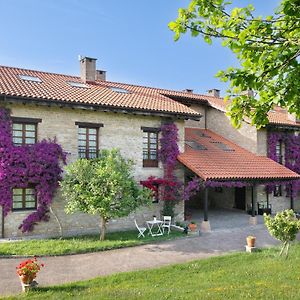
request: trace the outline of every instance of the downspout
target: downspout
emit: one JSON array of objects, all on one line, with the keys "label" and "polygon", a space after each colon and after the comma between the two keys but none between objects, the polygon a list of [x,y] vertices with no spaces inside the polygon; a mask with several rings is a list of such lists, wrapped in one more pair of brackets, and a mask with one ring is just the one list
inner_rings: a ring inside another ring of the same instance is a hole
[{"label": "downspout", "polygon": [[4,210],[2,206],[2,215],[1,213],[2,217],[1,215],[2,220],[1,225],[1,237],[4,238]]},{"label": "downspout", "polygon": [[207,106],[205,105],[204,117],[205,125],[205,129],[207,129]]}]

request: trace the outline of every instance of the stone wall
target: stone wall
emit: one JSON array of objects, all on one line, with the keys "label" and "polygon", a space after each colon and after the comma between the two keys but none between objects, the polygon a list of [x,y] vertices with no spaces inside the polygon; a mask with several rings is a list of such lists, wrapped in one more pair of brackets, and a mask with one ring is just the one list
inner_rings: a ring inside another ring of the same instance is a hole
[{"label": "stone wall", "polygon": [[[142,165],[142,151],[143,135],[142,126],[149,127],[161,127],[162,119],[158,117],[142,116],[126,114],[91,111],[76,109],[40,106],[20,105],[9,105],[12,116],[21,117],[41,118],[42,122],[38,124],[38,140],[56,137],[58,143],[62,145],[63,149],[69,153],[68,158],[68,163],[75,161],[78,157],[77,150],[77,134],[78,128],[75,124],[76,121],[82,122],[103,123],[104,127],[100,128],[99,133],[99,149],[119,148],[124,156],[134,160],[135,165],[134,170],[134,175],[137,181],[143,180],[147,178],[151,175],[156,176],[163,176],[163,170],[161,164],[156,168],[144,168]],[[99,216],[92,216],[82,213],[67,215],[64,212],[65,201],[61,199],[59,190],[52,204],[53,213],[55,213],[62,224],[64,235],[68,235],[90,233],[99,231]],[[140,225],[146,220],[152,219],[153,214],[159,216],[163,205],[159,203],[146,208],[142,208],[133,213],[128,217],[110,221],[108,227],[109,231],[130,229],[134,228],[134,218]],[[5,219],[5,237],[18,236],[22,235],[18,227],[22,221],[30,212],[10,212]],[[59,232],[59,227],[55,217],[52,216],[49,222],[40,222],[29,235],[56,236]],[[179,129],[179,145],[180,151],[183,151],[184,143],[184,122],[179,120],[175,123]],[[183,203],[179,203],[176,207],[176,211],[178,215],[178,220],[183,220]],[[182,176],[182,172],[178,171]]]},{"label": "stone wall", "polygon": [[233,209],[235,204],[235,189],[233,188],[223,188],[219,189],[211,188],[209,190],[209,197],[211,200],[211,207],[216,208]]},{"label": "stone wall", "polygon": [[252,153],[256,153],[257,149],[257,131],[255,127],[243,121],[241,128],[236,129],[231,125],[229,117],[225,115],[225,113],[219,110],[212,108],[208,108],[207,113],[207,128],[222,136],[236,144],[252,152]]}]

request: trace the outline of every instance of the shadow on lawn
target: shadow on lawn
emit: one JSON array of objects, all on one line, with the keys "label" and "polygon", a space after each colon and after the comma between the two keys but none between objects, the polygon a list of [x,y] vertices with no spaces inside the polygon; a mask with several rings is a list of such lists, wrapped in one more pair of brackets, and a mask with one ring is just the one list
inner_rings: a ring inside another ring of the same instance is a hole
[{"label": "shadow on lawn", "polygon": [[33,293],[41,293],[46,294],[44,293],[59,292],[72,292],[72,294],[76,294],[77,292],[81,292],[89,288],[86,286],[85,286],[74,284],[71,285],[65,286],[59,286],[43,287],[39,287],[35,289],[34,289]]}]

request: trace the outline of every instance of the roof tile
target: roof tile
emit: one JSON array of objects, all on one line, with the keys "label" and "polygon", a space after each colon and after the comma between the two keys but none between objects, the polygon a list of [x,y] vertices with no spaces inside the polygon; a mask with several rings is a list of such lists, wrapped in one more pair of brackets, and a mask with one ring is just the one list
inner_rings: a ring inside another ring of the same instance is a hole
[{"label": "roof tile", "polygon": [[[245,180],[249,179],[264,180],[271,179],[275,180],[286,179],[300,179],[300,175],[297,174],[285,167],[264,156],[258,156],[237,145],[209,130],[190,128],[185,128],[185,140],[198,142],[208,150],[198,150],[192,149],[189,145],[185,144],[185,152],[178,156],[178,160],[188,168],[204,180]],[[210,142],[213,141],[223,144],[234,151],[225,151],[215,143]]]}]

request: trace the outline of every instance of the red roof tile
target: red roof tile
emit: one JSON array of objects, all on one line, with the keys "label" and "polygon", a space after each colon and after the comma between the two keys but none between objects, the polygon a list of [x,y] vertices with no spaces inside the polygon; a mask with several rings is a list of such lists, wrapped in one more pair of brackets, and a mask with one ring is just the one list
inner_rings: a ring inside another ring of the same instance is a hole
[{"label": "red roof tile", "polygon": [[[79,77],[51,73],[29,70],[1,66],[0,69],[0,94],[10,96],[25,97],[46,100],[67,102],[72,103],[96,105],[137,110],[145,110],[149,111],[176,114],[191,117],[200,118],[200,114],[182,104],[160,94],[153,90],[153,92],[145,92],[143,87],[132,88],[129,84],[124,86],[130,93],[121,93],[113,91],[110,87],[116,87],[120,84],[109,82],[104,82],[100,81],[92,83],[86,83],[87,88],[73,87],[67,81],[83,83]],[[26,75],[40,78],[42,82],[33,82],[20,79],[18,75]]]},{"label": "red roof tile", "polygon": [[184,165],[204,180],[244,180],[251,179],[264,180],[271,179],[275,180],[286,179],[300,179],[300,175],[297,174],[283,166],[266,157],[256,155],[244,149],[224,138],[209,130],[190,128],[185,128],[185,141],[189,142],[193,141],[198,143],[198,147],[207,150],[196,150],[186,143],[185,146],[185,152],[179,155],[178,160]]}]

